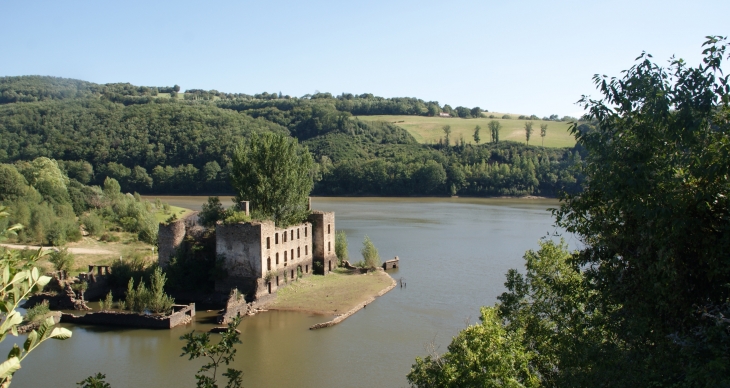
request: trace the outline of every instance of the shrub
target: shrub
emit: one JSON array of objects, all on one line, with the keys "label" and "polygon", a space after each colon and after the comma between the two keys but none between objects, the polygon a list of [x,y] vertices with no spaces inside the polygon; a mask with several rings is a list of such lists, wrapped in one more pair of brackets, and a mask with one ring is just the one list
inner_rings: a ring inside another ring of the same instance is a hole
[{"label": "shrub", "polygon": [[246,215],[245,212],[230,209],[226,212],[227,215],[223,222],[225,224],[232,224],[250,222],[252,217]]},{"label": "shrub", "polygon": [[335,240],[335,249],[336,255],[338,259],[338,265],[342,265],[343,261],[348,260],[348,252],[347,237],[345,231],[336,231]]},{"label": "shrub", "polygon": [[502,116],[502,119],[512,119],[512,117],[510,115],[506,114]]},{"label": "shrub", "polygon": [[50,312],[49,305],[49,300],[43,300],[42,302],[26,310],[26,314],[25,319],[28,322],[40,321]]},{"label": "shrub", "polygon": [[216,197],[208,197],[207,203],[202,206],[202,210],[199,215],[201,222],[204,226],[213,226],[218,221],[224,219],[225,215],[225,210],[223,206],[220,201],[219,197],[215,196]]},{"label": "shrub", "polygon": [[361,251],[364,260],[364,264],[366,268],[377,268],[380,264],[380,257],[378,252],[376,248],[368,236],[365,236],[363,243],[363,247]]},{"label": "shrub", "polygon": [[52,251],[49,255],[49,261],[53,264],[55,269],[58,271],[64,270],[65,271],[70,272],[73,267],[74,263],[74,255],[68,252],[67,248],[64,248],[57,251]]}]

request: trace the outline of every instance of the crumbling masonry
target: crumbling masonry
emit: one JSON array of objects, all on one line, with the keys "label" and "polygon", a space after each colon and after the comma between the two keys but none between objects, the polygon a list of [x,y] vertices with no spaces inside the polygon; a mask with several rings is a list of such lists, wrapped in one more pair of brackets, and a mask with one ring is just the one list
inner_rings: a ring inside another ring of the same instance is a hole
[{"label": "crumbling masonry", "polygon": [[[284,228],[276,227],[273,221],[257,221],[233,224],[218,223],[215,228],[216,256],[224,258],[224,267],[228,274],[226,278],[216,282],[215,288],[217,292],[227,293],[236,288],[251,300],[264,301],[280,287],[302,276],[308,276],[314,273],[326,275],[336,268],[337,262],[335,251],[335,216],[333,212],[312,211],[306,222]],[[200,227],[195,225],[197,215],[166,224],[160,224],[158,237],[159,257],[159,264],[164,267],[180,247],[185,237],[191,230]]]}]

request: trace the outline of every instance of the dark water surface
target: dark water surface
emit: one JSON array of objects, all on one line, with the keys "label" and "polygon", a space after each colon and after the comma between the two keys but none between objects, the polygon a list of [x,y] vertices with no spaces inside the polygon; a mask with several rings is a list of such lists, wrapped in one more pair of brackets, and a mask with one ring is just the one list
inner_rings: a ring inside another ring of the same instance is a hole
[{"label": "dark water surface", "polygon": [[[406,278],[407,289],[396,288],[337,326],[315,331],[307,330],[312,324],[325,321],[328,317],[291,312],[269,312],[245,318],[241,326],[242,335],[234,367],[244,371],[244,387],[407,387],[406,376],[415,357],[425,355],[424,346],[433,340],[444,351],[453,336],[469,322],[477,322],[480,306],[493,304],[504,289],[504,275],[509,268],[522,268],[522,256],[527,249],[536,249],[539,238],[556,231],[548,208],[558,206],[555,200],[445,198],[314,198],[314,209],[336,211],[336,228],[347,232],[351,262],[359,260],[363,236],[368,235],[377,247],[383,261],[399,255],[402,267],[390,274],[395,278]],[[70,340],[46,342],[29,356],[13,381],[13,387],[76,387],[75,383],[96,372],[105,373],[112,387],[194,387],[194,373],[201,363],[179,357],[182,345],[178,337],[192,330],[209,330],[213,313],[199,312],[196,322],[185,327],[165,331],[106,328],[66,325],[74,332]],[[172,205],[199,209],[207,197],[159,197]],[[14,342],[20,344],[25,339],[9,337],[0,345],[0,353],[5,355]],[[221,198],[226,207],[232,202],[227,198]]]}]

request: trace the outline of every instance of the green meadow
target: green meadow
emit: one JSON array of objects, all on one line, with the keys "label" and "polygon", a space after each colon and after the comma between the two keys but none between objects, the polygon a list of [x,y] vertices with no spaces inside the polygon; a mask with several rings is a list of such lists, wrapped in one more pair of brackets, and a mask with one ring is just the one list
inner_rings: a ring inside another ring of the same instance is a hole
[{"label": "green meadow", "polygon": [[[526,143],[524,124],[529,120],[520,120],[516,118],[520,115],[512,115],[513,119],[500,119],[504,114],[491,112],[486,115],[493,114],[497,118],[493,119],[487,118],[470,119],[397,115],[356,116],[359,119],[365,121],[384,121],[393,123],[405,129],[420,143],[437,143],[439,139],[444,137],[443,127],[448,124],[451,128],[451,143],[453,144],[459,141],[462,136],[467,143],[474,143],[473,135],[476,125],[480,126],[480,143],[485,143],[491,141],[487,125],[490,121],[495,120],[501,123],[500,140],[508,140]],[[547,132],[544,141],[544,147],[571,147],[575,145],[575,139],[568,131],[569,126],[568,122],[564,122],[533,120],[533,131],[530,141],[531,145],[541,145],[543,140],[540,136],[540,124],[548,124]]]}]

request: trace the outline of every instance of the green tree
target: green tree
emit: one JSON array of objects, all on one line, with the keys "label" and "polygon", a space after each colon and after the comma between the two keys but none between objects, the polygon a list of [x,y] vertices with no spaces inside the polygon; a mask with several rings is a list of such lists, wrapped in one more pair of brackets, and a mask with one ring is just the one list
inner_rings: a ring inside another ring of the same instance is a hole
[{"label": "green tree", "polygon": [[540,386],[538,376],[530,367],[529,362],[534,356],[534,352],[527,350],[521,340],[520,332],[510,333],[502,326],[501,320],[495,308],[481,307],[480,323],[468,327],[455,336],[444,355],[434,353],[424,358],[418,358],[407,377],[413,387],[491,387],[495,388],[508,387],[519,388]]},{"label": "green tree", "polygon": [[[23,322],[23,317],[16,309],[21,301],[34,292],[39,291],[50,281],[50,277],[40,275],[35,263],[42,255],[41,250],[29,260],[22,258],[19,252],[0,248],[0,297],[0,302],[2,306],[0,310],[0,342],[4,340],[9,333],[17,337],[17,326]],[[72,333],[68,329],[56,327],[53,317],[49,317],[41,323],[39,328],[29,333],[22,349],[15,344],[10,351],[6,361],[0,363],[0,387],[6,388],[10,386],[14,374],[20,369],[22,361],[41,343],[50,338],[63,340],[71,337]],[[0,231],[0,243],[9,236],[13,235],[23,227],[18,223]],[[4,221],[9,215],[5,206],[0,206],[0,222]]]},{"label": "green tree", "polygon": [[[228,325],[226,331],[222,333],[220,341],[216,344],[211,343],[209,333],[196,334],[193,332],[181,336],[180,339],[186,341],[181,357],[188,355],[190,360],[201,358],[209,359],[210,361],[200,367],[196,376],[198,388],[218,388],[217,379],[217,375],[218,369],[233,362],[236,353],[235,344],[240,344],[239,334],[236,328],[240,323],[242,317],[236,317]],[[226,371],[221,374],[229,380],[225,388],[238,388],[242,387],[242,372],[228,367]],[[209,373],[212,375],[207,375],[203,373]]]},{"label": "green tree", "polygon": [[473,137],[476,144],[479,144],[480,140],[480,131],[481,129],[479,125],[477,125],[474,130],[474,132]]},{"label": "green tree", "polygon": [[348,251],[347,236],[345,231],[341,230],[336,232],[335,239],[335,252],[338,259],[338,265],[342,265],[342,262],[348,260]]},{"label": "green tree", "polygon": [[204,226],[214,226],[216,222],[224,219],[226,213],[224,208],[220,201],[219,197],[214,196],[212,197],[208,197],[207,203],[202,205],[202,209],[199,215],[199,219]]},{"label": "green tree", "polygon": [[380,257],[377,249],[374,245],[369,237],[365,235],[364,239],[363,244],[361,251],[364,261],[364,266],[367,268],[377,268],[380,264]]},{"label": "green tree", "polygon": [[312,174],[313,166],[313,158],[307,149],[298,145],[295,140],[278,134],[265,133],[260,135],[253,134],[248,142],[242,143],[235,150],[232,161],[231,178],[236,194],[236,201],[251,201],[251,209],[266,217],[272,217],[277,225],[289,225],[300,222],[305,219],[308,213],[308,196],[313,186]]},{"label": "green tree", "polygon": [[492,143],[498,143],[499,141],[499,134],[501,127],[502,127],[500,122],[496,120],[492,120],[488,123],[488,127],[490,130],[490,135]]},{"label": "green tree", "polygon": [[532,121],[528,121],[524,123],[527,146],[528,144],[529,146],[529,141],[532,133],[533,131],[533,123]]},{"label": "green tree", "polygon": [[557,223],[581,238],[585,245],[576,262],[586,268],[591,285],[599,294],[594,306],[602,311],[616,305],[616,311],[604,317],[622,353],[594,373],[616,370],[616,386],[632,381],[632,385],[721,386],[730,384],[730,364],[728,360],[730,345],[730,302],[730,224],[730,165],[727,151],[730,147],[730,85],[720,69],[728,47],[725,38],[709,37],[704,46],[702,65],[690,67],[682,59],[672,59],[668,68],[659,67],[646,53],[620,78],[594,77],[594,82],[603,95],[601,101],[584,97],[581,101],[597,125],[589,131],[574,124],[571,128],[581,146],[589,152],[585,162],[585,173],[590,183],[581,194],[567,195],[556,214]]},{"label": "green tree", "polygon": [[96,375],[88,377],[80,382],[75,383],[82,388],[111,388],[111,385],[105,381],[106,375],[101,373],[97,373]]},{"label": "green tree", "polygon": [[540,127],[540,135],[542,139],[542,146],[544,146],[544,138],[545,138],[548,126],[548,124],[541,124]]},{"label": "green tree", "polygon": [[447,148],[450,146],[450,135],[452,131],[450,125],[445,125],[441,128],[445,135],[444,142],[444,143]]},{"label": "green tree", "polygon": [[69,272],[73,268],[74,262],[74,258],[73,254],[69,253],[67,248],[64,248],[54,251],[49,254],[49,260],[54,266],[57,271],[65,271]]}]

